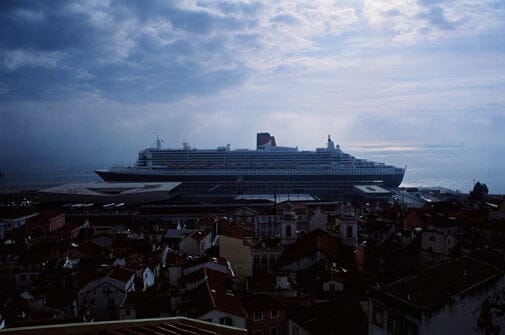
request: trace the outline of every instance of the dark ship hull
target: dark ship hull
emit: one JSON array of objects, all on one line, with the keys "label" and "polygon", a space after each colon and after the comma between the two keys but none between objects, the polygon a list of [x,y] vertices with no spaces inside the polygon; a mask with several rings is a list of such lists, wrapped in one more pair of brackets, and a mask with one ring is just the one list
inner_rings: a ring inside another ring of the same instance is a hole
[{"label": "dark ship hull", "polygon": [[304,193],[322,197],[330,197],[340,194],[351,193],[354,185],[376,184],[389,188],[397,188],[403,180],[404,173],[381,175],[370,174],[366,175],[291,175],[221,175],[217,176],[213,175],[173,174],[148,174],[98,170],[96,173],[104,180],[110,182],[182,182],[182,193],[186,195],[225,195],[248,194],[281,193],[291,194],[296,193]]}]

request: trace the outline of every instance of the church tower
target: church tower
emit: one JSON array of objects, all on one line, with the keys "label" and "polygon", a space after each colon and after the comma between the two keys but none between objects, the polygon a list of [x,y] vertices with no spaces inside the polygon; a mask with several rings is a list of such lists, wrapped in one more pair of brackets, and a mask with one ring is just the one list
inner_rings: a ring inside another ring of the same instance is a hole
[{"label": "church tower", "polygon": [[280,222],[281,224],[281,244],[284,245],[292,244],[296,241],[297,217],[296,212],[295,214],[294,208],[289,202],[287,208],[283,211]]}]

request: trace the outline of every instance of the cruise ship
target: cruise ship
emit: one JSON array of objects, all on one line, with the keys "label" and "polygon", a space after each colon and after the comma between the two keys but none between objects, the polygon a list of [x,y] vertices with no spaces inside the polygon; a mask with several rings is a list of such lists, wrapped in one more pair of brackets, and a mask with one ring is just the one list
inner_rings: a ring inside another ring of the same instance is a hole
[{"label": "cruise ship", "polygon": [[318,148],[314,151],[304,151],[294,147],[277,146],[275,137],[266,132],[257,133],[256,150],[244,149],[231,150],[230,145],[208,150],[192,148],[185,142],[182,148],[175,149],[161,148],[161,141],[157,138],[155,147],[140,151],[135,165],[127,167],[113,167],[108,170],[99,170],[95,171],[103,180],[111,182],[154,182],[159,181],[182,182],[182,194],[190,196],[232,196],[242,194],[307,194],[323,198],[338,196],[352,191],[354,185],[375,184],[390,188],[398,187],[402,181],[406,169],[354,157],[342,151],[339,145],[335,145],[329,135],[326,147]]}]

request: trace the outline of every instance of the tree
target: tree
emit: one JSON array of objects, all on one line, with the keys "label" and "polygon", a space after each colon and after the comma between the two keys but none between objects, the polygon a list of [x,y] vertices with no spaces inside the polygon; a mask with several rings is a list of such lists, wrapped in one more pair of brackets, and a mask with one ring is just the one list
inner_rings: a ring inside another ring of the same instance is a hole
[{"label": "tree", "polygon": [[480,200],[484,199],[487,195],[489,191],[487,185],[484,183],[481,184],[478,180],[478,182],[476,182],[472,191],[470,191],[470,196],[471,198],[476,200]]}]

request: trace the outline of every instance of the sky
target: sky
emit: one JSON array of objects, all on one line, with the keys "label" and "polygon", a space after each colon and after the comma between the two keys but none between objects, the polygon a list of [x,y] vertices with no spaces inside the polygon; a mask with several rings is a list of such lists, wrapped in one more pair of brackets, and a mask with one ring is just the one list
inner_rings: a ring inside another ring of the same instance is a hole
[{"label": "sky", "polygon": [[30,170],[63,168],[106,168],[113,164],[134,162],[139,150],[153,145],[157,135],[164,140],[163,146],[180,147],[184,141],[197,148],[212,148],[230,143],[233,148],[254,148],[256,131],[268,131],[275,135],[278,144],[308,149],[324,146],[328,134],[346,150],[353,152],[381,150],[407,151],[413,148],[446,148],[471,154],[486,149],[489,165],[505,151],[505,2],[501,0],[407,0],[213,1],[176,0],[164,1],[16,1],[2,0],[0,7],[0,169],[12,174]]}]

